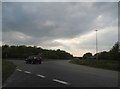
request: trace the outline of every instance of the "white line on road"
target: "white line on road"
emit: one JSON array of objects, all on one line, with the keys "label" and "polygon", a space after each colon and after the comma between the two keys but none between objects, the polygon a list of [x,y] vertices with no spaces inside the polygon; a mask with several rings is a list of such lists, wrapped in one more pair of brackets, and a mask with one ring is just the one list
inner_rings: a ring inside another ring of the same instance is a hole
[{"label": "white line on road", "polygon": [[69,85],[69,83],[67,83],[67,82],[56,79],[53,79],[53,81],[61,83],[67,85]]},{"label": "white line on road", "polygon": [[23,70],[17,69],[17,71],[21,71]]},{"label": "white line on road", "polygon": [[45,78],[45,76],[38,74],[35,75],[39,77]]},{"label": "white line on road", "polygon": [[24,71],[26,73],[30,74],[32,72]]}]

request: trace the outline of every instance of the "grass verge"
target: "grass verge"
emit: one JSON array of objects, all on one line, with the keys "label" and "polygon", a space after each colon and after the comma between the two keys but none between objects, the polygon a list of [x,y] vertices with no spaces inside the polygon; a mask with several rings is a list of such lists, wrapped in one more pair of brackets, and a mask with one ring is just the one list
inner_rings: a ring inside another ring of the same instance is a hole
[{"label": "grass verge", "polygon": [[84,65],[94,67],[106,69],[115,70],[119,71],[119,61],[111,60],[101,60],[89,59],[86,59],[82,60],[71,60],[70,63],[72,63],[80,65]]},{"label": "grass verge", "polygon": [[2,60],[2,82],[4,83],[5,80],[12,74],[16,67],[17,66],[13,64],[13,63],[6,60]]}]

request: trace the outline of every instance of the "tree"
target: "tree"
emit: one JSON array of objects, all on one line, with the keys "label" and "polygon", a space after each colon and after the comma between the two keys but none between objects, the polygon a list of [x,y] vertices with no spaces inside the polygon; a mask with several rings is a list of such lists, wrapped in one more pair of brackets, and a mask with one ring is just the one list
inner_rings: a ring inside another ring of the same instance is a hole
[{"label": "tree", "polygon": [[88,58],[92,57],[92,53],[89,52],[83,55],[83,59],[90,59]]},{"label": "tree", "polygon": [[107,52],[105,51],[98,53],[98,57],[99,59],[110,60],[118,60],[120,55],[119,50],[119,43],[117,41],[112,48]]},{"label": "tree", "polygon": [[31,55],[38,55],[38,53],[43,53],[42,57],[44,58],[51,59],[69,59],[73,57],[73,55],[71,55],[71,54],[59,49],[57,50],[53,50],[43,49],[40,47],[34,46],[34,47],[22,45],[20,46],[15,46],[11,45],[13,46],[3,45],[2,48],[2,54],[3,56],[1,57],[6,58],[25,58]]},{"label": "tree", "polygon": [[10,49],[9,45],[6,44],[2,46],[2,56],[3,58],[7,58],[9,55],[9,47]]},{"label": "tree", "polygon": [[116,42],[109,52],[110,55],[110,59],[118,60],[120,55],[119,50],[119,42]]},{"label": "tree", "polygon": [[98,53],[98,58],[101,59],[109,59],[109,53],[105,51]]}]

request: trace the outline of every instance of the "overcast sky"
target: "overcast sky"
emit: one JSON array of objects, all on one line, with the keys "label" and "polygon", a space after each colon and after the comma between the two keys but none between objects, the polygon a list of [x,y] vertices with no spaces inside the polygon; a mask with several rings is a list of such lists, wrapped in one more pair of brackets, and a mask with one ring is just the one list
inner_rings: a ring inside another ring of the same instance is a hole
[{"label": "overcast sky", "polygon": [[95,30],[97,29],[98,30],[97,34],[98,38],[98,50],[99,52],[103,51],[107,51],[111,49],[114,44],[118,41],[118,3],[116,2],[6,2],[2,3],[2,32],[3,44],[16,45],[32,45],[39,46],[46,49],[59,49],[64,50],[74,55],[75,56],[81,56],[87,52],[90,52],[94,54],[96,50],[96,34]]}]

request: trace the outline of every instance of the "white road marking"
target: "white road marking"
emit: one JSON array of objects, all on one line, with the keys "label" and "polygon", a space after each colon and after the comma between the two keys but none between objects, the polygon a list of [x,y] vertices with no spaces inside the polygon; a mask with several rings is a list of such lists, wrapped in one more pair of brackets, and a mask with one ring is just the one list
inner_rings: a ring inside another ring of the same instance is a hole
[{"label": "white road marking", "polygon": [[21,71],[23,70],[17,69],[17,71]]},{"label": "white road marking", "polygon": [[32,72],[24,71],[26,73],[30,74]]},{"label": "white road marking", "polygon": [[38,74],[35,75],[39,77],[45,78],[45,76]]},{"label": "white road marking", "polygon": [[69,85],[69,83],[67,83],[67,82],[56,79],[53,79],[53,81],[61,83],[67,85]]},{"label": "white road marking", "polygon": [[[53,81],[67,85],[71,85],[67,82],[63,81],[57,79],[53,79]],[[45,76],[38,74],[35,75],[42,78],[45,78]],[[26,71],[24,71],[25,73],[30,74],[32,72]],[[21,71],[23,70],[17,69],[17,71]]]}]

